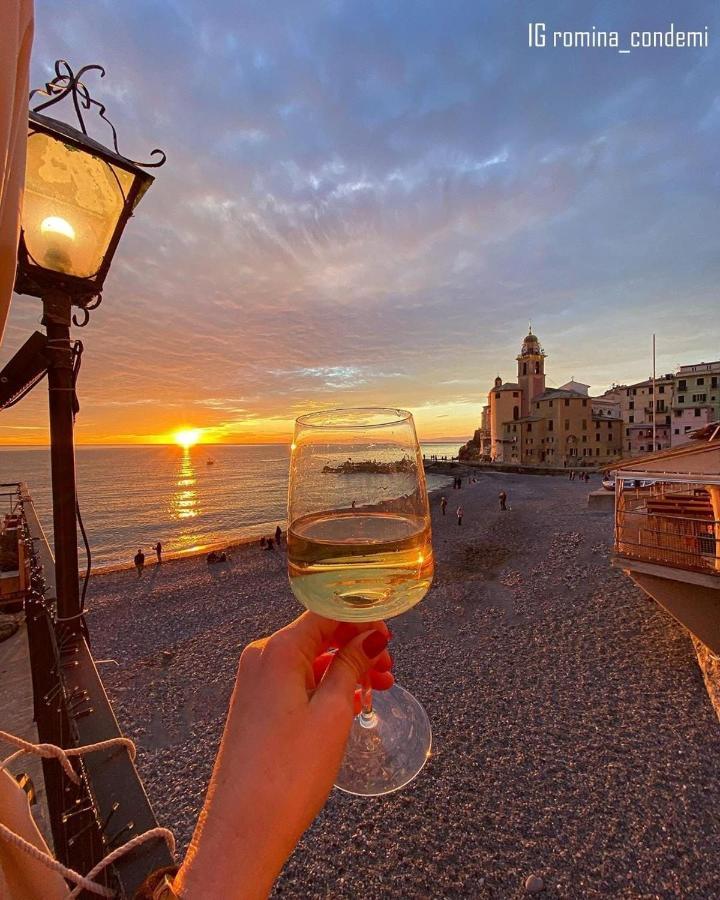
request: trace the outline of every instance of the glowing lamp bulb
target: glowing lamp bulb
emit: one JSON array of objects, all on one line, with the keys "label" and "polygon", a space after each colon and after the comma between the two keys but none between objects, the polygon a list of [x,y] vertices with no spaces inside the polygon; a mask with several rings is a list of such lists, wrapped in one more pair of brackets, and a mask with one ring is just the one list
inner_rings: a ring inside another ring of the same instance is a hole
[{"label": "glowing lamp bulb", "polygon": [[75,240],[75,231],[71,224],[61,217],[57,216],[49,216],[42,221],[40,227],[41,233],[48,233],[59,234],[64,236],[71,240]]}]

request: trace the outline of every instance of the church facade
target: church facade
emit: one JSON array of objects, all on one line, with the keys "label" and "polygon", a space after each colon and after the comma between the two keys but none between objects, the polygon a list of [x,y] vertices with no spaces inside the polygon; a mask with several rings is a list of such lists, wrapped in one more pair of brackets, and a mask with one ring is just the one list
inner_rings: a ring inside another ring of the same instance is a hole
[{"label": "church facade", "polygon": [[604,465],[622,455],[623,425],[620,410],[604,399],[589,397],[589,386],[573,380],[559,388],[547,389],[545,370],[546,355],[531,327],[517,357],[517,381],[504,383],[499,375],[488,395],[487,412],[489,454],[491,461],[529,465],[558,467]]}]

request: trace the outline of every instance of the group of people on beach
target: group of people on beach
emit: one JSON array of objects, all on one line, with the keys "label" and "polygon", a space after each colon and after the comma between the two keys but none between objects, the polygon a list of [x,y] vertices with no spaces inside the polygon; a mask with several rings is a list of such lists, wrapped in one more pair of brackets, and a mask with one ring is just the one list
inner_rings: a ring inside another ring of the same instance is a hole
[{"label": "group of people on beach", "polygon": [[267,537],[263,536],[260,540],[260,546],[264,549],[270,551],[274,551],[276,545],[279,549],[282,545],[282,540],[283,534],[281,526],[279,524],[275,530],[274,536]]},{"label": "group of people on beach", "polygon": [[576,470],[571,470],[569,473],[569,480],[572,481],[578,478],[586,483],[590,481],[590,473],[582,471],[578,473]]},{"label": "group of people on beach", "polygon": [[[261,548],[271,551],[282,546],[283,532],[279,524],[275,529],[274,536],[266,537],[263,536],[260,540]],[[206,556],[206,561],[208,565],[227,562],[229,557],[226,551],[222,550],[221,551],[211,550]],[[142,576],[145,567],[146,555],[140,547],[134,557],[134,562],[137,572],[138,578]],[[159,540],[153,548],[157,558],[157,564],[162,564],[162,544]]]},{"label": "group of people on beach", "polygon": [[[146,556],[140,547],[134,557],[134,564],[136,568],[138,577],[141,577],[144,569]],[[162,564],[162,545],[159,540],[154,547],[157,558],[157,564]]]},{"label": "group of people on beach", "polygon": [[[505,490],[501,490],[498,495],[499,503],[499,507],[501,511],[508,511],[507,500],[507,494]],[[462,526],[464,510],[461,504],[456,509],[457,526]],[[440,499],[440,506],[442,515],[446,516],[448,501],[446,496],[442,495]],[[454,480],[453,489],[460,489],[462,484],[462,479],[456,477]],[[471,478],[470,481],[473,482],[477,480]]]}]

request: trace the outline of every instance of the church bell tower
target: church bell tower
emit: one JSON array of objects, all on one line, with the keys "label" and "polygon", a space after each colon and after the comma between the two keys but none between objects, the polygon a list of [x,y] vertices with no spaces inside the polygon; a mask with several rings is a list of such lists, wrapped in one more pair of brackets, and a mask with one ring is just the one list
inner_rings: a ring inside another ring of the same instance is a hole
[{"label": "church bell tower", "polygon": [[521,351],[517,357],[518,365],[518,375],[517,379],[521,392],[521,413],[524,417],[530,413],[532,399],[545,391],[545,378],[544,363],[546,355],[540,345],[539,340],[534,334],[530,324],[528,333],[524,339]]}]

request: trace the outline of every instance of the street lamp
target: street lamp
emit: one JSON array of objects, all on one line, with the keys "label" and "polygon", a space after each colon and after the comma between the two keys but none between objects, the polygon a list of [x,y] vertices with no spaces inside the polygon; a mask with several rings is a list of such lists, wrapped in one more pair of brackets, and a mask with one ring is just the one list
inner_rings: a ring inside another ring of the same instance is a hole
[{"label": "street lamp", "polygon": [[[138,163],[119,154],[116,130],[105,114],[105,106],[91,97],[81,78],[91,71],[106,75],[99,65],[86,65],[75,74],[67,62],[60,60],[55,63],[55,78],[29,96],[47,98],[29,111],[26,173],[15,291],[43,299],[43,320],[47,333],[47,359],[49,394],[53,514],[58,618],[78,623],[81,613],[78,579],[74,445],[73,437],[76,361],[82,345],[70,343],[70,322],[81,327],[88,323],[90,311],[99,305],[104,282],[124,228],[154,178],[145,169],[163,165],[166,155],[158,149],[151,151],[152,162]],[[88,136],[82,111],[94,109],[112,131],[112,150]],[[79,129],[39,112],[67,98],[72,101]],[[72,313],[73,306],[79,309],[81,318]]]}]

